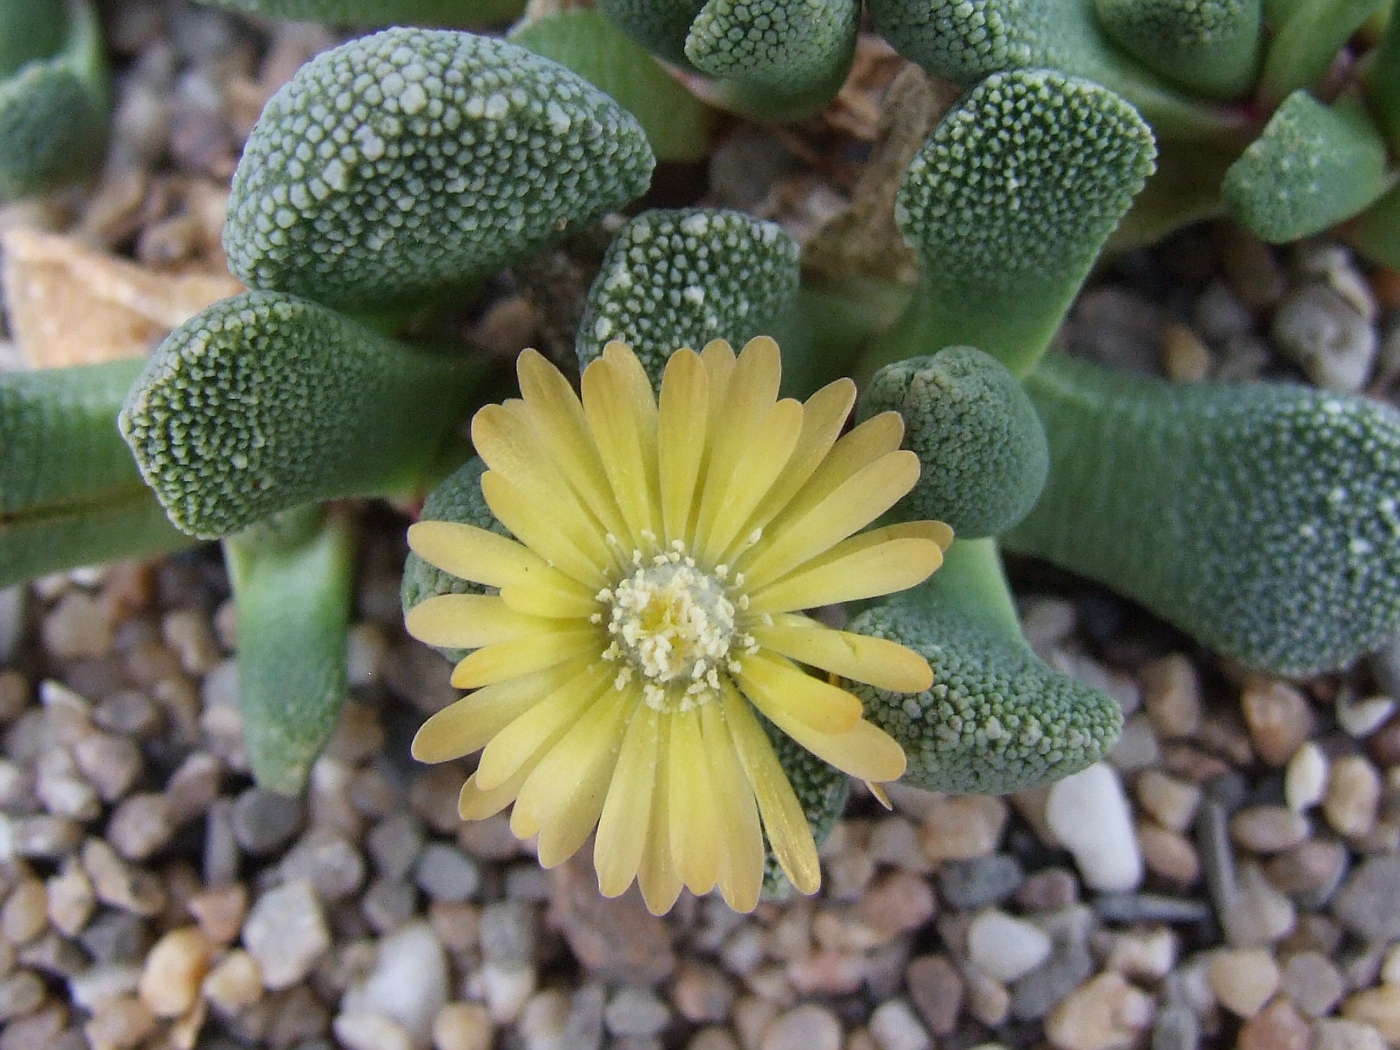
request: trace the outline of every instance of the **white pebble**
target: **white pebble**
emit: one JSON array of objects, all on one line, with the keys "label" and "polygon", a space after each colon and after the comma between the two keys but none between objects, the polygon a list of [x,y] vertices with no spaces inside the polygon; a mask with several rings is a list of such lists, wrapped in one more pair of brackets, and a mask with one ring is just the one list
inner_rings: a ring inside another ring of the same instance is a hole
[{"label": "white pebble", "polygon": [[1301,813],[1317,805],[1324,798],[1328,776],[1328,761],[1324,752],[1314,741],[1308,741],[1298,748],[1287,763],[1285,774],[1285,798],[1289,808]]},{"label": "white pebble", "polygon": [[869,1030],[881,1050],[930,1050],[933,1046],[932,1040],[907,1003],[902,999],[894,999],[885,1002],[875,1009],[869,1020]]},{"label": "white pebble", "polygon": [[1396,702],[1388,696],[1379,695],[1348,704],[1340,696],[1335,707],[1335,711],[1338,723],[1347,734],[1356,739],[1363,739],[1377,730],[1390,716],[1396,708]]},{"label": "white pebble", "polygon": [[1047,801],[1046,820],[1057,839],[1070,851],[1085,881],[1091,888],[1106,892],[1129,891],[1139,887],[1143,877],[1142,855],[1133,830],[1131,810],[1117,773],[1105,763],[1097,763],[1051,786]]},{"label": "white pebble", "polygon": [[431,928],[425,922],[406,925],[381,942],[375,966],[364,981],[350,988],[341,1004],[342,1011],[351,1014],[375,1014],[395,1021],[409,1034],[415,1046],[426,1047],[431,1039],[433,1020],[448,1001],[448,971],[446,955]]},{"label": "white pebble", "polygon": [[1052,951],[1052,939],[1039,928],[995,909],[988,909],[977,915],[968,928],[968,952],[970,960],[983,971],[1003,982],[1014,982],[1041,964]]}]

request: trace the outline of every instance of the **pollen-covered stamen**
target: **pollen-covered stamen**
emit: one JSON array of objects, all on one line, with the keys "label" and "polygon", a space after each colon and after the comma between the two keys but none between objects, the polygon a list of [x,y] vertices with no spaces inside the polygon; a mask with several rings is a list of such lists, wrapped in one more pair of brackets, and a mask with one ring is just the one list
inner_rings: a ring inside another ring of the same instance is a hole
[{"label": "pollen-covered stamen", "polygon": [[745,650],[750,639],[736,626],[736,606],[718,576],[700,569],[676,544],[676,549],[647,558],[634,558],[642,567],[613,588],[598,592],[598,600],[612,606],[607,628],[614,640],[604,657],[624,660],[618,676],[619,688],[639,676],[647,702],[657,710],[688,709],[719,695],[719,673],[732,671],[735,657]]}]

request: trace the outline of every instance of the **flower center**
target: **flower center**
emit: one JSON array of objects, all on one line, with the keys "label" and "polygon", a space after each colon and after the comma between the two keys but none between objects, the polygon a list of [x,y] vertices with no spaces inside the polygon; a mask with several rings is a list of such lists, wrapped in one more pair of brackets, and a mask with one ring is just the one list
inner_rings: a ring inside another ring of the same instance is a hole
[{"label": "flower center", "polygon": [[[736,626],[736,606],[721,580],[725,572],[710,573],[699,568],[678,543],[671,552],[657,555],[613,588],[600,591],[597,598],[611,606],[607,628],[613,640],[603,658],[624,661],[614,684],[623,689],[634,675],[640,676],[646,703],[659,710],[687,710],[720,695],[720,672],[734,669],[730,647],[751,645],[753,640]],[[633,563],[644,561],[639,554]]]}]

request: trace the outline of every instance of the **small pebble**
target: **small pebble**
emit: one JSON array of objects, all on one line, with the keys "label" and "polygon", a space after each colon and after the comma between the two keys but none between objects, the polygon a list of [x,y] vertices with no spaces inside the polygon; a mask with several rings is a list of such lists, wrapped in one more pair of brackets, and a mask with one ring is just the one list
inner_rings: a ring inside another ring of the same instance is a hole
[{"label": "small pebble", "polygon": [[91,917],[96,905],[96,896],[91,881],[78,863],[71,857],[65,861],[62,871],[48,880],[46,886],[47,907],[50,923],[66,936],[76,938]]},{"label": "small pebble", "polygon": [[426,1045],[430,1038],[434,1020],[449,998],[449,978],[447,957],[430,926],[420,921],[406,926],[380,941],[374,968],[363,981],[349,989],[341,1002],[342,1012],[373,1014],[393,1020],[419,1045]]},{"label": "small pebble", "polygon": [[1173,968],[1177,955],[1177,936],[1165,926],[1138,927],[1110,936],[1106,944],[1105,968],[1121,973],[1127,978],[1155,981],[1165,977]]},{"label": "small pebble", "polygon": [[366,866],[358,848],[345,836],[329,828],[313,827],[284,855],[279,865],[282,877],[288,881],[299,878],[308,880],[324,903],[330,904],[347,898],[360,888],[364,881]]},{"label": "small pebble", "polygon": [[249,953],[241,949],[235,949],[223,957],[206,975],[201,985],[201,992],[215,1008],[227,1016],[233,1015],[262,998],[264,989],[262,973],[256,962]]},{"label": "small pebble", "polygon": [[1356,394],[1364,387],[1374,366],[1379,348],[1379,337],[1374,325],[1338,292],[1327,284],[1315,283],[1302,286],[1286,296],[1275,313],[1271,329],[1274,342],[1281,352],[1298,364],[1312,381],[1324,389]]},{"label": "small pebble", "polygon": [[1180,324],[1171,324],[1162,332],[1162,354],[1164,370],[1169,378],[1178,382],[1199,382],[1208,378],[1213,362],[1211,351],[1199,337],[1187,326]]},{"label": "small pebble", "polygon": [[90,1045],[97,1050],[131,1050],[143,1041],[156,1029],[156,1018],[145,1004],[133,996],[121,996],[104,1000],[96,1005],[93,1015],[83,1029]]},{"label": "small pebble", "polygon": [[1237,1050],[1310,1050],[1311,1038],[1311,1027],[1285,997],[1275,1000],[1257,1014],[1245,1022],[1240,1031],[1236,1044]]},{"label": "small pebble", "polygon": [[309,882],[297,880],[271,890],[260,896],[249,913],[242,930],[242,942],[262,970],[265,987],[271,990],[287,988],[301,980],[309,973],[319,958],[330,948],[331,940],[318,900]]},{"label": "small pebble", "polygon": [[1359,755],[1346,755],[1332,763],[1322,808],[1328,822],[1339,834],[1349,837],[1360,837],[1366,835],[1375,827],[1382,788],[1380,775],[1367,759]]},{"label": "small pebble", "polygon": [[215,947],[197,927],[189,926],[170,931],[158,940],[147,956],[138,988],[140,998],[158,1018],[174,1018],[186,1013],[197,1001],[200,985],[208,969]]},{"label": "small pebble", "polygon": [[1006,803],[994,796],[935,797],[924,811],[920,840],[924,852],[930,861],[963,860],[984,856],[993,852],[1000,840],[1007,817]]},{"label": "small pebble", "polygon": [[1062,868],[1049,868],[1030,876],[1016,892],[1015,899],[1018,904],[1031,911],[1056,911],[1078,902],[1078,881],[1072,873]]},{"label": "small pebble", "polygon": [[431,899],[453,902],[465,901],[475,895],[480,885],[481,877],[477,864],[456,847],[442,843],[432,843],[423,850],[418,859],[415,874],[415,882]]},{"label": "small pebble", "polygon": [[47,891],[44,883],[36,879],[23,879],[11,892],[0,911],[0,934],[8,944],[15,946],[24,945],[39,938],[49,927]]},{"label": "small pebble", "polygon": [[938,870],[938,881],[941,898],[950,907],[961,910],[972,910],[996,903],[1015,893],[1025,879],[1019,861],[1007,854],[998,853],[963,861],[947,861]]},{"label": "small pebble", "polygon": [[1248,1018],[1255,1016],[1277,990],[1281,981],[1281,974],[1270,952],[1262,948],[1234,949],[1219,950],[1211,960],[1208,972],[1209,985],[1221,1004],[1238,1016]]},{"label": "small pebble", "polygon": [[154,793],[141,793],[124,798],[114,810],[107,826],[107,838],[115,850],[127,860],[136,861],[146,860],[162,848],[170,839],[175,829],[173,810],[165,795]]},{"label": "small pebble", "polygon": [[827,1008],[816,1004],[805,1004],[793,1008],[772,1020],[763,1032],[760,1050],[842,1050],[842,1026],[837,1017]]},{"label": "small pebble", "polygon": [[1193,886],[1200,876],[1200,862],[1194,846],[1185,836],[1150,822],[1141,821],[1136,825],[1135,832],[1147,870],[1180,886]]},{"label": "small pebble", "polygon": [[955,1030],[964,998],[964,982],[956,967],[943,955],[928,955],[913,958],[906,969],[906,984],[913,1003],[924,1023],[935,1036],[942,1037],[950,1034]]},{"label": "small pebble", "polygon": [[334,1020],[333,1028],[336,1038],[346,1050],[413,1050],[413,1042],[409,1035],[400,1025],[388,1018],[373,1014],[340,1013]]},{"label": "small pebble", "polygon": [[476,1003],[454,1002],[443,1007],[433,1024],[433,1044],[436,1050],[491,1050],[494,1039],[493,1029],[488,1012],[482,1005]]},{"label": "small pebble", "polygon": [[45,999],[47,991],[43,981],[35,974],[27,970],[18,970],[0,979],[0,1024],[31,1013],[39,1008]]},{"label": "small pebble", "polygon": [[649,1036],[659,1034],[670,1023],[670,1011],[665,1003],[648,989],[628,989],[624,988],[615,993],[605,1008],[604,1019],[608,1031],[615,1036]]},{"label": "small pebble", "polygon": [[270,853],[290,842],[301,829],[303,821],[302,803],[298,799],[254,787],[243,792],[235,802],[232,813],[234,834],[240,847],[246,852],[256,856]]},{"label": "small pebble", "polygon": [[1383,855],[1367,859],[1348,877],[1332,903],[1331,912],[1344,926],[1358,937],[1371,943],[1385,943],[1400,939],[1400,908],[1395,905],[1400,899],[1400,855]]},{"label": "small pebble", "polygon": [[1337,1018],[1321,1018],[1313,1022],[1312,1031],[1313,1039],[1312,1050],[1384,1050],[1386,1043],[1375,1027],[1364,1022]]},{"label": "small pebble", "polygon": [[993,908],[977,914],[968,930],[968,951],[970,960],[990,976],[1007,983],[1013,982],[1037,967],[1050,955],[1052,944],[1050,937],[1037,927]]},{"label": "small pebble", "polygon": [[1356,739],[1364,739],[1373,733],[1390,718],[1396,708],[1396,701],[1388,696],[1378,695],[1347,704],[1339,697],[1335,710],[1338,723],[1347,734]]},{"label": "small pebble", "polygon": [[971,968],[964,976],[966,994],[965,1003],[968,1014],[986,1026],[996,1028],[1005,1022],[1011,1010],[1012,1002],[1011,994],[1004,984],[984,973]]},{"label": "small pebble", "polygon": [[110,804],[122,798],[136,781],[142,770],[142,758],[138,746],[128,738],[94,731],[77,742],[73,748],[75,762],[86,778],[95,788],[103,801]]},{"label": "small pebble", "polygon": [[1135,889],[1143,878],[1143,862],[1131,821],[1131,811],[1116,771],[1104,763],[1098,763],[1051,786],[1047,804],[1047,820],[1056,837],[1072,854],[1087,884],[1100,891],[1120,891]]},{"label": "small pebble", "polygon": [[1184,832],[1191,826],[1203,792],[1199,786],[1170,776],[1156,769],[1147,769],[1138,777],[1135,787],[1139,802],[1163,827],[1176,832]]},{"label": "small pebble", "polygon": [[1346,998],[1342,1003],[1341,1012],[1345,1018],[1366,1023],[1374,1027],[1385,1041],[1393,1045],[1400,1043],[1400,984],[1383,984],[1356,992]]},{"label": "small pebble", "polygon": [[1158,736],[1165,739],[1193,736],[1200,731],[1202,720],[1202,704],[1199,679],[1194,666],[1188,657],[1180,653],[1173,653],[1145,664],[1138,675],[1142,684],[1145,709]]},{"label": "small pebble", "polygon": [[1340,1000],[1345,990],[1341,974],[1326,956],[1316,951],[1303,951],[1290,956],[1283,967],[1281,989],[1304,1014],[1316,1018],[1329,1014]]},{"label": "small pebble", "polygon": [[671,997],[679,1013],[688,1021],[698,1024],[724,1021],[729,1015],[735,996],[734,988],[727,977],[717,968],[690,961],[678,967],[671,989]]},{"label": "small pebble", "polygon": [[1278,889],[1296,897],[1306,906],[1319,906],[1332,896],[1347,870],[1348,852],[1343,844],[1334,840],[1312,839],[1269,860],[1264,870],[1271,884]]},{"label": "small pebble", "polygon": [[1313,728],[1313,717],[1306,698],[1294,687],[1280,680],[1254,676],[1247,681],[1241,697],[1241,706],[1255,749],[1266,764],[1277,767],[1284,766],[1301,745],[1306,742]]},{"label": "small pebble", "polygon": [[52,657],[59,660],[99,659],[108,655],[112,650],[114,629],[111,610],[103,603],[83,591],[71,590],[64,594],[43,621],[41,632],[44,646]]},{"label": "small pebble", "polygon": [[1325,795],[1328,781],[1328,761],[1324,752],[1314,741],[1308,741],[1299,747],[1287,763],[1284,782],[1285,798],[1289,807],[1299,812],[1303,812],[1315,806],[1322,801]]},{"label": "small pebble", "polygon": [[1229,825],[1232,838],[1239,846],[1257,853],[1276,853],[1296,846],[1309,836],[1311,828],[1307,819],[1298,812],[1283,806],[1253,806],[1241,809],[1231,817]]},{"label": "small pebble", "polygon": [[932,1050],[933,1042],[905,999],[891,999],[880,1004],[872,1013],[868,1023],[869,1030],[880,1050]]},{"label": "small pebble", "polygon": [[1153,1000],[1128,983],[1117,973],[1105,972],[1076,989],[1046,1017],[1045,1034],[1060,1050],[1126,1050],[1136,1043],[1141,1033],[1153,1020]]}]

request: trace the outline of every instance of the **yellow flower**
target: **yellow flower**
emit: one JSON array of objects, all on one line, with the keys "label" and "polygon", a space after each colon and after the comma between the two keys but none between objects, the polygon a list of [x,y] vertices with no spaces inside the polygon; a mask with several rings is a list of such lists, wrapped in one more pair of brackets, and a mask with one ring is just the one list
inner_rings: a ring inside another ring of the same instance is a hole
[{"label": "yellow flower", "polygon": [[920,469],[914,453],[899,450],[903,422],[888,412],[839,437],[856,392],[849,379],[830,384],[805,403],[777,398],[781,365],[775,342],[759,337],[738,356],[722,341],[671,356],[657,400],[636,355],[616,341],[582,375],[582,401],[543,356],[526,350],[517,362],[523,399],[485,407],[473,418],[472,441],[487,467],[480,486],[492,513],[516,539],[464,524],[425,520],[409,529],[409,546],[429,563],[463,579],[499,589],[499,595],[448,594],[427,599],[407,614],[408,631],[428,644],[475,650],[455,667],[451,684],[474,692],[430,718],[414,739],[414,755],[432,763],[484,749],[458,808],[465,819],[483,819],[513,802],[511,830],[522,839],[538,835],[539,861],[548,868],[572,856],[596,829],[594,859],[602,893],[617,896],[636,879],[652,912],[668,911],[683,885],[699,895],[716,887],[735,910],[752,910],[761,891],[765,833],[779,863],[800,892],[814,893],[821,877],[810,826],[754,709],[803,747],[854,777],[877,782],[898,779],[906,762],[898,743],[867,721],[854,695],[800,669],[802,664],[899,692],[926,690],[933,679],[925,659],[895,643],[826,628],[796,610],[890,593],[914,585],[938,568],[952,531],[937,521],[895,525],[854,536],[913,487]]}]

